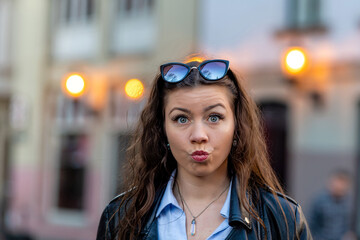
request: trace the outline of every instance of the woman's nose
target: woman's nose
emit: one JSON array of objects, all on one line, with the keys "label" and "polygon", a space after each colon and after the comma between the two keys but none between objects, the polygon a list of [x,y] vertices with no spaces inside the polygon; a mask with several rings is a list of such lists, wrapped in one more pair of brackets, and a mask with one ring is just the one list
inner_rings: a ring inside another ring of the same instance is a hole
[{"label": "woman's nose", "polygon": [[190,141],[193,143],[200,143],[207,142],[208,140],[208,136],[206,131],[205,126],[204,126],[200,123],[194,123],[194,125],[193,125],[190,137]]}]

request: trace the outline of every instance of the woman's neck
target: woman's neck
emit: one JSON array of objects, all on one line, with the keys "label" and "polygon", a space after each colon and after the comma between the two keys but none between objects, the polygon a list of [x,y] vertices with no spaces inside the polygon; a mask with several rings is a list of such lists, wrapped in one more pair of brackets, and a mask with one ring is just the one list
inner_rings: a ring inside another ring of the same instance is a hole
[{"label": "woman's neck", "polygon": [[181,171],[177,171],[175,182],[173,187],[173,191],[177,200],[179,197],[179,189],[182,196],[189,201],[194,200],[202,201],[211,200],[218,196],[223,190],[229,186],[230,179],[227,173],[223,174],[212,175],[203,177],[196,176],[187,174]]}]

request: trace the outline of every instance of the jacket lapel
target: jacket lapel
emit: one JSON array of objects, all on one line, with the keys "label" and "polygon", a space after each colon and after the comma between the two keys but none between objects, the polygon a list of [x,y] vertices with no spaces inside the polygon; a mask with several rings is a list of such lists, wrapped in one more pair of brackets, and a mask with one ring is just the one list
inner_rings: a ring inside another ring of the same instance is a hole
[{"label": "jacket lapel", "polygon": [[[251,230],[251,219],[250,215],[246,210],[241,204],[239,197],[238,199],[237,188],[237,184],[236,177],[233,177],[232,182],[231,194],[230,203],[229,224],[230,226],[234,227],[238,227],[241,225],[243,225],[250,230]],[[248,198],[248,193],[247,196]]]}]

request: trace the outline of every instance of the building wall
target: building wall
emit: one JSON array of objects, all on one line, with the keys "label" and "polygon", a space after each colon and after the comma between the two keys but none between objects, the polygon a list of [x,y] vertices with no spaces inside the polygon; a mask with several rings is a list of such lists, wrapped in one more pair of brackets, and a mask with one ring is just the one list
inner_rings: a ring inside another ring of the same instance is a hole
[{"label": "building wall", "polygon": [[30,231],[40,218],[39,203],[40,190],[39,183],[41,156],[40,138],[42,130],[42,97],[43,75],[45,68],[46,49],[42,48],[46,43],[46,7],[45,2],[36,0],[37,1],[17,1],[13,3],[13,20],[12,28],[17,30],[13,32],[11,51],[13,61],[12,68],[12,91],[11,93],[13,101],[22,110],[19,112],[17,129],[12,132],[13,139],[11,148],[10,175],[10,187],[9,209],[7,216],[11,223],[11,228],[15,231]]}]

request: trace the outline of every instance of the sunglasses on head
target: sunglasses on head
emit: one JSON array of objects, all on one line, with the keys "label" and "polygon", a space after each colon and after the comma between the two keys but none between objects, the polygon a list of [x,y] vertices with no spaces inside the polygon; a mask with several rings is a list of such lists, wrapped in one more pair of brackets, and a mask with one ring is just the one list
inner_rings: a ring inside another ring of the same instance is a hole
[{"label": "sunglasses on head", "polygon": [[229,68],[229,61],[225,60],[216,59],[214,60],[208,60],[203,62],[197,67],[193,67],[186,65],[188,64],[174,62],[161,65],[160,69],[162,77],[166,82],[173,83],[177,83],[183,80],[189,74],[192,69],[198,69],[201,76],[205,79],[209,81],[214,81],[219,80],[226,76]]}]

